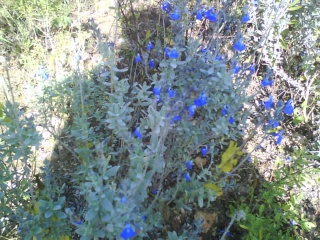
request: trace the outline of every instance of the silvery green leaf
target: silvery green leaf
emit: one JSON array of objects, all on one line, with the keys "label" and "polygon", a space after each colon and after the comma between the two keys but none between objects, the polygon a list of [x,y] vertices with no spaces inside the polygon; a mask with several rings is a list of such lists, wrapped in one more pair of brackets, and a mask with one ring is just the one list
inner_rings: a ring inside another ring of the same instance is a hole
[{"label": "silvery green leaf", "polygon": [[106,171],[105,176],[106,177],[110,177],[108,178],[115,176],[120,167],[121,166],[114,166],[112,167]]},{"label": "silvery green leaf", "polygon": [[61,209],[61,205],[57,205],[55,206],[54,206],[53,210],[56,210],[54,211],[59,210]]},{"label": "silvery green leaf", "polygon": [[125,72],[129,70],[127,69],[119,69],[115,67],[113,67],[112,70],[116,72]]},{"label": "silvery green leaf", "polygon": [[177,62],[176,61],[172,61],[171,63],[170,61],[170,66],[173,68],[177,68]]},{"label": "silvery green leaf", "polygon": [[198,195],[198,204],[201,209],[203,206],[203,200],[204,190],[205,189],[201,188]]},{"label": "silvery green leaf", "polygon": [[94,233],[95,237],[102,238],[106,237],[105,236],[105,233],[101,230],[98,230],[94,231]]},{"label": "silvery green leaf", "polygon": [[214,73],[214,69],[213,68],[209,68],[207,72],[209,75],[213,74]]},{"label": "silvery green leaf", "polygon": [[45,218],[50,218],[53,214],[54,213],[50,210],[48,211],[46,211],[45,214]]},{"label": "silvery green leaf", "polygon": [[100,203],[103,209],[107,211],[111,211],[113,208],[113,206],[110,200],[106,197],[102,198],[101,197]]},{"label": "silvery green leaf", "polygon": [[97,216],[97,211],[94,210],[96,209],[89,209],[87,213],[85,215],[85,220],[88,221],[89,221],[93,219]]},{"label": "silvery green leaf", "polygon": [[68,216],[66,214],[62,212],[59,212],[55,215],[60,219],[64,219]]},{"label": "silvery green leaf", "polygon": [[161,66],[159,67],[164,67],[162,68],[168,67],[168,62],[166,60],[162,60],[164,61],[161,61],[159,65]]}]

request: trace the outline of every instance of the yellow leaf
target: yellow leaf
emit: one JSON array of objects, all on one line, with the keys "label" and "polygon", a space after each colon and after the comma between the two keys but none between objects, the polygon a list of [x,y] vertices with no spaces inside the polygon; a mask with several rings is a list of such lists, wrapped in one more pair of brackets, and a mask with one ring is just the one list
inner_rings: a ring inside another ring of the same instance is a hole
[{"label": "yellow leaf", "polygon": [[40,206],[39,202],[34,202],[32,209],[32,213],[35,215],[38,215],[39,213],[39,206]]},{"label": "yellow leaf", "polygon": [[269,130],[268,129],[268,133],[274,133],[278,132],[283,129],[281,126],[279,126],[274,128],[273,128]]},{"label": "yellow leaf", "polygon": [[170,46],[173,46],[175,44],[173,39],[171,38],[165,38],[165,43]]},{"label": "yellow leaf", "polygon": [[222,189],[215,184],[213,183],[205,183],[203,186],[208,189],[215,190],[213,191],[217,192],[217,195],[220,196],[223,194]]},{"label": "yellow leaf", "polygon": [[243,154],[244,153],[240,150],[239,149],[236,142],[232,141],[230,141],[229,145],[225,152],[222,154],[221,161],[221,162],[217,167],[222,170],[221,171],[225,172],[229,172],[235,167],[238,162],[238,157],[242,156]]},{"label": "yellow leaf", "polygon": [[71,238],[69,236],[63,235],[60,237],[60,240],[69,240]]},{"label": "yellow leaf", "polygon": [[146,33],[146,39],[149,39],[151,37],[151,33],[150,30],[147,30]]},{"label": "yellow leaf", "polygon": [[239,225],[240,227],[244,229],[249,229],[247,226],[240,224]]}]

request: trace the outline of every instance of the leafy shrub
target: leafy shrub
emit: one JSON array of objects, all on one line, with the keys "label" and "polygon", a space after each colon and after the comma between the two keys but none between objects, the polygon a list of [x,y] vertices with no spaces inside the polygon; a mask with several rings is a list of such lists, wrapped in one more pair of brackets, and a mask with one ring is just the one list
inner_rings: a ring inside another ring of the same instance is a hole
[{"label": "leafy shrub", "polygon": [[[297,1],[273,3],[269,0],[256,2],[232,1],[204,5],[197,1],[175,0],[162,2],[155,16],[149,16],[163,21],[162,27],[153,32],[149,29],[143,31],[145,36],[132,37],[130,48],[119,51],[112,42],[106,43],[95,30],[102,62],[93,69],[79,69],[83,59],[82,46],[73,46],[77,51],[73,52],[73,72],[66,80],[55,79],[42,68],[39,76],[43,93],[38,101],[36,123],[47,129],[69,153],[64,160],[71,166],[65,174],[71,178],[67,182],[73,194],[66,194],[65,184],[58,185],[59,179],[53,176],[53,163],[46,162],[43,177],[43,187],[40,180],[35,190],[32,181],[32,173],[28,166],[32,153],[31,148],[37,146],[40,140],[32,119],[19,112],[13,99],[0,109],[6,114],[0,114],[3,131],[1,135],[2,147],[0,151],[4,163],[1,168],[3,181],[0,192],[1,208],[5,217],[0,223],[11,228],[3,230],[6,235],[18,225],[18,234],[25,239],[68,239],[73,236],[82,239],[104,238],[109,239],[129,239],[135,237],[161,238],[167,234],[169,239],[197,238],[201,233],[201,219],[190,220],[194,226],[189,229],[167,229],[165,233],[160,233],[170,219],[170,211],[191,211],[198,208],[213,208],[215,202],[237,183],[230,179],[251,157],[245,150],[246,143],[256,134],[258,128],[265,132],[263,139],[274,136],[276,145],[281,145],[285,131],[279,128],[286,118],[294,115],[293,96],[283,96],[281,100],[272,94],[272,89],[279,80],[273,74],[279,61],[278,55],[272,55],[276,43],[285,48],[284,32],[290,20],[289,12],[296,11]],[[253,194],[248,205],[238,203],[232,208],[233,216],[222,238],[226,236],[235,220],[244,220],[239,226],[249,230],[249,237],[270,239],[296,236],[286,221],[293,219],[298,222],[298,213],[284,216],[275,212],[279,208],[286,212],[288,205],[279,203],[283,185],[291,184],[281,178],[287,177],[286,166],[280,166],[277,175],[277,181],[263,187],[264,193],[256,204]],[[137,15],[131,2],[118,1],[116,9],[119,18],[129,27],[140,28],[136,24],[144,9]],[[65,119],[67,123],[61,135],[53,129],[49,120],[55,117]],[[269,99],[253,106],[256,112],[249,106],[258,94],[267,94]],[[254,126],[248,124],[248,117],[253,114],[259,114]],[[16,163],[23,168],[23,175],[18,179]],[[271,227],[261,233],[257,230],[265,223]],[[20,187],[9,188],[7,182],[11,180]],[[131,28],[127,33],[128,40],[134,32]],[[250,207],[259,204],[259,210]],[[72,172],[72,164],[78,165]],[[298,163],[293,169],[300,169]],[[77,203],[70,207],[70,201]],[[8,203],[14,205],[8,208]]]},{"label": "leafy shrub", "polygon": [[17,1],[13,0],[10,0],[0,3],[1,8],[0,13],[0,24],[2,29],[0,33],[0,40],[9,50],[17,53],[21,53],[25,51],[29,51],[34,46],[34,42],[30,40],[45,36],[49,41],[50,36],[48,36],[51,28],[54,29],[65,28],[71,24],[70,19],[68,16],[68,11],[67,4],[64,4],[60,1],[46,1],[42,0],[38,1],[32,0],[28,1],[20,0]]}]

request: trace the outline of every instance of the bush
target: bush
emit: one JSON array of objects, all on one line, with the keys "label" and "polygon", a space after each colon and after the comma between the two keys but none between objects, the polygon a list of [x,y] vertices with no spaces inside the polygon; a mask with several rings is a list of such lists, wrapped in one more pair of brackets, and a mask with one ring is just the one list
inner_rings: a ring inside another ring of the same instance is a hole
[{"label": "bush", "polygon": [[[292,12],[301,11],[298,1],[273,3],[269,1],[225,1],[206,6],[198,1],[175,0],[162,2],[160,6],[149,5],[157,9],[149,17],[161,24],[155,31],[149,26],[139,32],[140,21],[145,21],[147,9],[139,9],[138,14],[133,3],[119,0],[116,7],[117,17],[123,21],[124,31],[130,44],[119,50],[113,42],[105,42],[98,30],[94,31],[101,57],[101,63],[92,69],[79,68],[85,58],[81,43],[75,45],[70,68],[73,72],[65,79],[57,79],[44,68],[37,75],[40,92],[34,117],[27,117],[14,102],[14,96],[6,96],[7,102],[1,106],[0,119],[2,128],[0,153],[3,160],[1,168],[0,207],[4,217],[0,222],[4,230],[1,234],[8,235],[17,228],[17,234],[24,239],[98,239],[162,238],[179,239],[219,236],[215,234],[206,235],[202,219],[193,218],[197,209],[217,212],[219,204],[231,209],[230,221],[227,226],[217,224],[216,228],[226,228],[220,236],[223,240],[232,229],[242,229],[237,237],[245,239],[292,239],[300,234],[286,222],[293,220],[301,225],[308,222],[296,212],[289,214],[293,207],[302,201],[281,203],[284,187],[291,187],[290,182],[282,180],[292,173],[285,171],[287,165],[278,165],[275,181],[259,186],[258,200],[254,196],[255,187],[239,196],[233,193],[244,183],[237,180],[243,166],[248,166],[255,152],[260,146],[260,142],[254,142],[251,152],[246,150],[255,135],[261,134],[261,142],[272,139],[271,147],[281,146],[287,122],[296,119],[293,95],[287,94],[276,96],[273,89],[276,84],[281,89],[278,66],[283,63],[280,54],[273,54],[273,48],[287,50],[286,42],[295,31],[285,32],[292,19]],[[42,176],[36,175],[32,182],[34,173],[29,165],[34,165],[33,152],[41,141],[36,126],[41,126],[59,141],[58,145],[66,154],[57,161],[46,162],[42,170]],[[299,170],[301,175],[308,173],[302,167],[310,163],[299,158],[298,164],[292,166],[292,171]],[[61,119],[65,124],[62,132],[57,131],[50,121],[55,118]],[[181,220],[177,220],[178,212],[182,212],[188,227]],[[7,84],[10,93],[10,77],[6,76]],[[267,224],[271,226],[260,232],[261,227]],[[311,228],[301,227],[307,232]],[[241,197],[250,199],[244,202]],[[277,215],[278,207],[282,211]]]}]

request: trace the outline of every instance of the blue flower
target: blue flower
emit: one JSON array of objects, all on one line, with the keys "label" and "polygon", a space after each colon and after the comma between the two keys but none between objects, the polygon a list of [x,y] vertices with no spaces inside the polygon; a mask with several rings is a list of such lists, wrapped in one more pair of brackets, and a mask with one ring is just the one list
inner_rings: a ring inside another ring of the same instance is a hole
[{"label": "blue flower", "polygon": [[127,201],[126,195],[125,197],[124,195],[121,199],[121,203],[126,203]]},{"label": "blue flower", "polygon": [[177,115],[175,116],[171,119],[171,123],[172,122],[180,121],[181,120],[181,116]]},{"label": "blue flower", "polygon": [[192,170],[193,166],[193,160],[190,160],[186,162],[187,169]]},{"label": "blue flower", "polygon": [[267,78],[266,78],[262,80],[261,83],[263,87],[271,86],[273,83],[273,81]]},{"label": "blue flower", "polygon": [[135,62],[138,63],[142,61],[142,59],[139,53],[138,53],[135,58]]},{"label": "blue flower", "polygon": [[170,18],[175,21],[180,19],[181,17],[181,16],[178,11],[179,10],[175,10],[174,12],[170,14]]},{"label": "blue flower", "polygon": [[155,66],[155,63],[153,59],[152,58],[149,62],[149,66],[152,70]]},{"label": "blue flower", "polygon": [[141,128],[137,127],[134,132],[134,134],[137,138],[142,139],[142,134],[140,133],[140,129]]},{"label": "blue flower", "polygon": [[205,16],[208,20],[212,22],[216,22],[217,21],[217,17],[213,9],[210,9],[205,12]]},{"label": "blue flower", "polygon": [[228,114],[228,107],[225,105],[224,105],[222,110],[221,111],[222,116],[224,116]]},{"label": "blue flower", "polygon": [[256,69],[255,71],[255,64],[251,64],[251,65],[248,69],[252,74],[255,73]]},{"label": "blue flower", "polygon": [[233,117],[230,117],[228,121],[230,124],[234,124],[235,120]]},{"label": "blue flower", "polygon": [[133,238],[136,234],[135,230],[131,227],[131,224],[126,224],[125,227],[121,233],[120,236],[125,239]]},{"label": "blue flower", "polygon": [[159,190],[155,189],[151,192],[156,195],[158,192],[158,191]]},{"label": "blue flower", "polygon": [[186,182],[190,182],[191,181],[191,177],[190,177],[189,173],[186,173],[184,177],[185,177]]},{"label": "blue flower", "polygon": [[252,2],[254,5],[258,5],[259,4],[258,0],[252,0]]},{"label": "blue flower", "polygon": [[149,52],[154,48],[154,44],[153,46],[152,42],[149,41],[149,42],[146,48],[147,48],[147,51]]},{"label": "blue flower", "polygon": [[196,20],[202,20],[203,18],[202,11],[198,11],[196,15]]},{"label": "blue flower", "polygon": [[169,98],[173,98],[175,95],[175,91],[170,88],[168,90],[168,94]]},{"label": "blue flower", "polygon": [[81,220],[77,221],[72,221],[72,225],[73,223],[74,225],[79,226],[83,224],[83,221]]},{"label": "blue flower", "polygon": [[168,47],[165,47],[164,49],[165,55],[168,59],[170,54],[170,49],[169,51]]},{"label": "blue flower", "polygon": [[235,50],[240,52],[245,50],[246,48],[246,47],[242,41],[241,39],[239,40],[235,43],[234,44],[234,48]]},{"label": "blue flower", "polygon": [[179,54],[175,48],[173,49],[172,50],[169,54],[169,58],[176,59],[179,57]]},{"label": "blue flower", "polygon": [[292,220],[289,221],[290,225],[294,226],[298,224],[296,221]]},{"label": "blue flower", "polygon": [[207,52],[207,48],[203,47],[202,47],[200,51],[200,52],[205,54]]},{"label": "blue flower", "polygon": [[197,106],[195,105],[190,106],[188,108],[189,114],[189,118],[192,118],[194,116],[196,109]]},{"label": "blue flower", "polygon": [[250,21],[250,16],[247,12],[242,18],[241,21],[242,23],[246,23]]},{"label": "blue flower", "polygon": [[[227,232],[226,236],[227,235],[229,237],[233,237],[233,234],[231,232]],[[222,230],[218,230],[219,235],[220,234],[222,234],[226,231]]]},{"label": "blue flower", "polygon": [[206,156],[207,155],[208,147],[206,146],[202,148],[201,151],[202,156]]},{"label": "blue flower", "polygon": [[294,111],[294,108],[292,104],[292,99],[289,99],[286,103],[284,108],[283,111],[284,113],[288,115],[292,115]]},{"label": "blue flower", "polygon": [[40,67],[40,69],[38,73],[37,74],[44,80],[48,80],[49,79],[49,75],[46,71],[45,67]]},{"label": "blue flower", "polygon": [[206,94],[203,92],[199,98],[194,100],[194,104],[198,107],[204,106],[207,102]]},{"label": "blue flower", "polygon": [[280,130],[280,131],[272,133],[271,135],[274,136],[279,136],[283,134],[284,132],[284,130]]},{"label": "blue flower", "polygon": [[158,88],[154,87],[153,91],[154,95],[159,96],[160,96],[161,92],[161,88],[160,87]]},{"label": "blue flower", "polygon": [[273,98],[271,95],[268,100],[264,102],[263,103],[264,106],[266,110],[271,109],[273,104]]},{"label": "blue flower", "polygon": [[269,120],[268,123],[269,127],[274,128],[275,128],[279,126],[280,126],[279,122],[274,120]]},{"label": "blue flower", "polygon": [[240,67],[239,65],[235,63],[233,66],[233,68],[234,74],[238,74],[241,69],[241,65]]},{"label": "blue flower", "polygon": [[291,156],[287,156],[285,159],[286,162],[291,162],[292,161],[292,157]]},{"label": "blue flower", "polygon": [[217,55],[215,58],[215,60],[219,60],[217,61],[223,60],[222,56],[221,55]]},{"label": "blue flower", "polygon": [[283,139],[283,136],[281,135],[280,134],[275,142],[276,145],[279,145]]},{"label": "blue flower", "polygon": [[45,72],[44,71],[41,75],[41,78],[44,80],[48,80],[49,78],[49,74]]},{"label": "blue flower", "polygon": [[166,1],[162,3],[161,7],[164,12],[169,13],[171,9],[171,4],[170,6],[169,2]]}]

